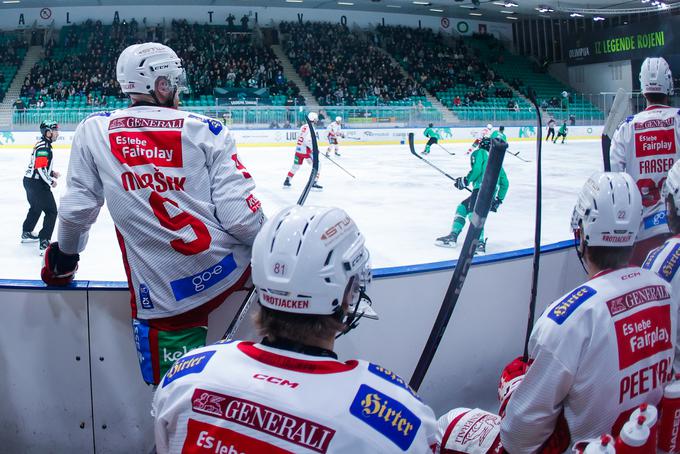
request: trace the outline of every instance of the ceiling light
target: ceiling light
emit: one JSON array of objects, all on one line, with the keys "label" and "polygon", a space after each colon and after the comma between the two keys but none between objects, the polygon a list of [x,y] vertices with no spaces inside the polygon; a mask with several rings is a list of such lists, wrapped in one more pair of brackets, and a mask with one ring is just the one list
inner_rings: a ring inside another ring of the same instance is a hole
[{"label": "ceiling light", "polygon": [[593,21],[599,22],[600,21],[604,21],[605,19],[606,18],[599,16],[597,16],[593,18]]},{"label": "ceiling light", "polygon": [[501,9],[500,13],[507,14],[514,14],[514,11],[502,10]]},{"label": "ceiling light", "polygon": [[20,0],[3,0],[3,2],[1,3],[8,4],[16,4],[20,3]]},{"label": "ceiling light", "polygon": [[518,20],[518,18],[513,16],[506,16],[506,19],[514,20]]},{"label": "ceiling light", "polygon": [[401,6],[399,5],[386,5],[386,7],[391,8],[401,8]]},{"label": "ceiling light", "polygon": [[351,2],[344,2],[340,1],[336,3],[339,5],[352,6],[355,4]]},{"label": "ceiling light", "polygon": [[286,0],[287,3],[301,3],[304,1],[302,0]]},{"label": "ceiling light", "polygon": [[482,16],[482,13],[471,12],[470,14],[469,12],[469,15],[474,16]]},{"label": "ceiling light", "polygon": [[500,6],[505,6],[505,2],[496,1],[492,3],[492,4]]},{"label": "ceiling light", "polygon": [[579,17],[585,17],[581,14],[577,13],[574,13],[570,14],[570,17],[574,18]]},{"label": "ceiling light", "polygon": [[516,3],[511,1],[504,3],[504,6],[509,8],[512,7],[516,7],[520,6]]},{"label": "ceiling light", "polygon": [[476,7],[472,5],[458,5],[462,8],[469,9],[476,9]]},{"label": "ceiling light", "polygon": [[442,9],[430,8],[430,11],[435,12],[443,12],[444,10]]},{"label": "ceiling light", "polygon": [[412,1],[413,4],[419,5],[423,5],[428,6],[432,4],[430,2],[416,1]]}]

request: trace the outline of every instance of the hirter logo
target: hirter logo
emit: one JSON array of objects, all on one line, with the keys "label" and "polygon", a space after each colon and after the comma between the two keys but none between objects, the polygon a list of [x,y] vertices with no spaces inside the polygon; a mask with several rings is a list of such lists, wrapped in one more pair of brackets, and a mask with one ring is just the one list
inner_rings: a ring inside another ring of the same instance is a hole
[{"label": "hirter logo", "polygon": [[149,164],[158,167],[183,167],[181,131],[149,131],[147,132],[118,132],[109,134],[109,140],[112,153],[120,163],[132,166],[145,165]]}]

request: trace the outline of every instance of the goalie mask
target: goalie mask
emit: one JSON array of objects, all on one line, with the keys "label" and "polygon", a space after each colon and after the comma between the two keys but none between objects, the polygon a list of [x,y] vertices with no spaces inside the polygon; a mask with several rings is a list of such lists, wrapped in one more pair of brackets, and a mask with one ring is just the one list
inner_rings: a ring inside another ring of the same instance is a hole
[{"label": "goalie mask", "polygon": [[156,95],[160,92],[171,92],[170,100],[174,99],[174,94],[188,91],[186,74],[181,61],[172,49],[162,44],[150,42],[151,43],[138,44],[127,47],[119,56],[116,68],[116,77],[124,94],[147,94],[153,96],[156,102],[161,105]]},{"label": "goalie mask", "polygon": [[364,245],[364,238],[353,220],[340,208],[301,206],[296,205],[284,209],[265,223],[254,241],[252,259],[252,278],[257,290],[260,304],[272,310],[307,315],[329,315],[341,313],[343,301],[347,292],[351,295],[347,317],[344,321],[348,331],[355,326],[361,317],[378,318],[370,306],[370,300],[365,293],[372,277],[368,251]]}]

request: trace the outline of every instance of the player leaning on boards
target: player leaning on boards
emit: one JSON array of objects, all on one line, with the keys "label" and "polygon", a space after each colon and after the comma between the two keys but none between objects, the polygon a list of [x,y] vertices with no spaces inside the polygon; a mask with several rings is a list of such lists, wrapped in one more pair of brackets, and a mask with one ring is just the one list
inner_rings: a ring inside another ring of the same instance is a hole
[{"label": "player leaning on boards", "polygon": [[156,385],[174,360],[191,349],[205,345],[208,315],[232,293],[241,289],[248,278],[252,243],[264,220],[260,204],[252,193],[255,186],[251,177],[239,162],[233,136],[220,122],[203,116],[177,110],[180,92],[185,89],[185,73],[180,60],[171,48],[157,43],[144,43],[126,48],[118,58],[116,74],[123,91],[131,97],[131,107],[121,110],[94,114],[80,123],[74,135],[67,181],[67,191],[60,201],[59,240],[48,248],[42,273],[43,280],[50,285],[67,285],[74,277],[80,252],[85,249],[89,230],[105,200],[115,225],[130,288],[134,336],[144,381]]},{"label": "player leaning on boards", "polygon": [[[640,194],[629,174],[598,172],[589,178],[580,193],[572,215],[571,226],[577,241],[577,251],[588,273],[588,280],[550,305],[537,320],[530,338],[528,364],[517,358],[505,367],[499,384],[500,414],[500,441],[508,453],[561,453],[578,441],[599,437],[603,433],[617,434],[634,409],[641,403],[659,404],[664,384],[672,378],[676,343],[677,308],[671,299],[671,286],[651,271],[627,265],[641,218]],[[445,415],[439,423],[455,435],[463,428],[449,415]],[[637,301],[635,305],[624,305],[621,301]]]},{"label": "player leaning on boards", "polygon": [[[485,174],[492,139],[497,137],[507,143],[507,138],[504,133],[504,126],[500,126],[498,131],[493,132],[490,137],[483,135],[476,148],[470,156],[471,169],[466,176],[457,178],[455,184],[457,189],[464,190],[470,183],[473,187],[472,194],[458,205],[450,234],[436,239],[435,245],[446,247],[455,247],[459,235],[466,223],[466,218],[472,217],[474,206]],[[507,193],[509,186],[509,182],[505,171],[501,167],[495,196],[491,203],[490,211],[496,212],[502,203]],[[481,229],[477,252],[482,253],[486,252],[486,240],[484,236],[484,229]]]},{"label": "player leaning on boards", "polygon": [[327,129],[327,137],[329,145],[325,154],[329,157],[331,151],[334,151],[335,156],[342,156],[339,152],[339,148],[338,137],[346,137],[342,131],[342,117],[337,116],[334,121],[330,123]]},{"label": "player leaning on boards", "polygon": [[[283,186],[286,187],[291,187],[291,182],[290,181],[302,164],[306,162],[312,166],[312,150],[313,146],[310,129],[308,124],[304,123],[299,130],[294,159],[294,162],[284,181]],[[310,122],[315,125],[318,123],[318,114],[315,112],[309,112],[307,117]],[[318,185],[319,173],[318,171],[311,187],[319,190],[323,188],[319,183]]]},{"label": "player leaning on boards", "polygon": [[611,171],[625,171],[633,177],[642,196],[643,217],[631,263],[641,265],[649,251],[661,245],[670,236],[666,219],[666,214],[660,192],[667,173],[680,156],[680,114],[677,108],[669,107],[671,96],[673,92],[673,80],[670,68],[664,58],[647,58],[642,65],[639,77],[642,91],[647,103],[646,110],[628,118],[619,126],[613,136],[610,149]]},{"label": "player leaning on boards", "polygon": [[[52,170],[53,159],[52,144],[59,137],[58,124],[52,120],[45,120],[40,125],[41,138],[34,146],[30,162],[23,179],[23,184],[30,207],[22,227],[22,234],[21,239],[22,243],[39,241],[39,249],[41,256],[49,245],[57,217],[57,206],[51,188],[56,187],[60,173]],[[37,236],[32,232],[44,211],[43,226]]]},{"label": "player leaning on boards", "polygon": [[336,208],[295,206],[284,209],[265,224],[254,243],[252,260],[253,280],[259,296],[259,310],[254,320],[264,338],[260,343],[237,341],[217,344],[192,351],[177,361],[164,378],[154,397],[155,433],[158,454],[208,450],[216,452],[216,446],[225,446],[225,452],[288,453],[422,453],[433,452],[435,441],[435,423],[433,411],[422,402],[401,378],[380,366],[360,360],[339,361],[333,351],[335,338],[355,326],[370,278],[369,253],[364,244],[364,238],[353,221],[343,210]]}]

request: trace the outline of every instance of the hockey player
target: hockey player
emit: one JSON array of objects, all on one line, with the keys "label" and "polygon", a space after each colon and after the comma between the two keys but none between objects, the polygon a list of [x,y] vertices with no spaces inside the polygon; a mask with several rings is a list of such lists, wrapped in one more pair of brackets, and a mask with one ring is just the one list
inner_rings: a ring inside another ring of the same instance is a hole
[{"label": "hockey player", "polygon": [[487,124],[485,128],[477,134],[475,141],[473,143],[468,149],[466,154],[471,154],[474,150],[478,148],[484,138],[489,138],[493,130],[492,124]]},{"label": "hockey player", "polygon": [[[286,187],[291,187],[291,182],[290,181],[303,163],[306,162],[312,165],[312,149],[313,145],[310,130],[308,124],[304,123],[299,130],[298,136],[293,164],[284,181],[283,186]],[[316,124],[318,121],[318,114],[315,112],[309,112],[307,117],[312,124]],[[318,171],[311,188],[322,189],[322,186],[318,184],[320,174]]]},{"label": "hockey player", "polygon": [[557,136],[554,138],[553,143],[557,143],[556,142],[560,137],[562,137],[562,142],[560,143],[564,144],[567,136],[568,129],[566,120],[564,120],[558,131]]},{"label": "hockey player", "polygon": [[671,286],[651,271],[628,265],[641,217],[641,199],[633,179],[628,174],[598,172],[589,178],[580,193],[572,215],[571,226],[575,236],[578,254],[588,274],[588,280],[550,305],[537,320],[530,338],[528,364],[517,358],[504,368],[499,385],[502,445],[509,453],[563,452],[574,442],[610,433],[616,436],[635,408],[645,402],[656,405],[662,397],[664,384],[672,378],[676,345],[677,307],[671,300]]},{"label": "hockey player", "polygon": [[430,148],[432,144],[437,144],[440,137],[439,133],[433,129],[433,123],[429,123],[428,127],[424,130],[424,136],[428,138],[428,141],[425,148],[421,154],[425,155],[430,153]]},{"label": "hockey player", "polygon": [[504,132],[504,126],[501,125],[497,131],[493,131],[490,136],[490,139],[493,140],[494,138],[498,138],[507,143],[507,137]]},{"label": "hockey player", "polygon": [[[29,210],[23,223],[21,239],[22,243],[39,241],[39,250],[41,256],[49,245],[57,218],[57,206],[51,188],[56,187],[60,173],[52,169],[53,159],[52,144],[59,136],[58,124],[52,120],[45,120],[40,125],[41,139],[34,145],[30,163],[24,175],[23,184],[29,204]],[[42,212],[44,214],[43,225],[37,237],[33,232]]]},{"label": "hockey player", "polygon": [[233,135],[219,121],[203,116],[177,110],[180,92],[185,89],[185,73],[180,60],[172,49],[157,42],[131,45],[122,52],[117,62],[116,75],[122,91],[131,97],[130,108],[94,114],[81,122],[74,135],[67,179],[67,190],[60,202],[58,243],[51,244],[45,255],[42,278],[48,285],[65,285],[73,280],[79,258],[87,243],[89,230],[105,200],[114,223],[126,270],[131,297],[133,331],[143,378],[148,384],[156,384],[176,359],[191,349],[205,345],[209,314],[231,294],[243,288],[250,274],[251,245],[265,218],[259,202],[252,193],[255,186],[251,177],[238,159]]},{"label": "hockey player", "polygon": [[547,125],[548,130],[546,136],[546,141],[550,141],[551,139],[555,139],[555,129],[556,123],[554,119],[550,118]]},{"label": "hockey player", "polygon": [[252,259],[253,279],[260,300],[255,322],[263,338],[260,343],[238,341],[217,344],[192,351],[178,360],[165,376],[153,400],[156,445],[158,454],[185,452],[222,445],[225,452],[282,453],[426,453],[435,450],[435,421],[433,411],[418,398],[402,378],[378,365],[359,360],[339,361],[333,349],[336,336],[351,329],[356,323],[370,278],[369,254],[362,235],[354,222],[343,210],[336,208],[295,206],[286,208],[267,222],[255,240]]},{"label": "hockey player", "polygon": [[[466,219],[472,216],[475,203],[482,183],[488,160],[488,155],[491,145],[491,138],[485,136],[479,143],[478,147],[470,156],[471,169],[466,176],[457,178],[455,183],[456,189],[464,190],[469,184],[473,187],[471,195],[464,200],[458,205],[452,226],[452,230],[448,235],[440,237],[435,240],[435,245],[443,247],[455,247],[459,235],[466,223]],[[502,203],[508,191],[509,183],[507,176],[503,168],[501,168],[494,198],[491,203],[490,210],[496,212]],[[482,253],[486,252],[486,238],[484,238],[484,229],[482,229],[476,252]],[[500,133],[494,132],[498,138],[505,140],[505,136],[501,130]]]},{"label": "hockey player", "polygon": [[327,129],[327,137],[329,144],[326,152],[326,156],[329,157],[331,151],[334,151],[335,156],[341,156],[339,150],[338,137],[344,137],[344,133],[342,131],[342,117],[337,116],[334,121],[330,123]]},{"label": "hockey player", "polygon": [[666,219],[666,214],[660,192],[667,173],[680,156],[680,116],[677,108],[669,107],[671,96],[673,92],[673,78],[667,62],[662,58],[647,58],[642,65],[639,77],[642,91],[647,103],[646,110],[628,118],[621,124],[613,135],[610,151],[610,162],[612,171],[624,171],[630,174],[636,182],[642,196],[643,217],[631,263],[639,265],[644,261],[649,251],[661,245],[670,236]]}]

